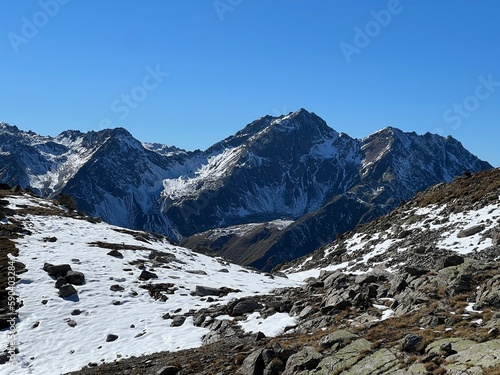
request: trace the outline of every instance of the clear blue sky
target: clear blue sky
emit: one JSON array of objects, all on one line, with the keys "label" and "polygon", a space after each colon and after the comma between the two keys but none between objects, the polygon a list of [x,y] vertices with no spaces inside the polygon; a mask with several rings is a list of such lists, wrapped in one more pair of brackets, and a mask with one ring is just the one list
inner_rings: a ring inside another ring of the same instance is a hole
[{"label": "clear blue sky", "polygon": [[203,149],[243,128],[246,124],[266,114],[277,115],[303,107],[318,114],[333,128],[356,137],[362,137],[389,125],[417,133],[434,132],[455,137],[474,153],[496,166],[500,166],[499,142],[500,138],[500,2],[496,0],[467,1],[395,0],[388,1],[318,0],[227,0],[188,1],[54,0],[26,1],[0,0],[0,120],[41,134],[56,135],[65,129],[98,130],[107,127],[123,126],[141,141],[154,141],[187,149]]}]

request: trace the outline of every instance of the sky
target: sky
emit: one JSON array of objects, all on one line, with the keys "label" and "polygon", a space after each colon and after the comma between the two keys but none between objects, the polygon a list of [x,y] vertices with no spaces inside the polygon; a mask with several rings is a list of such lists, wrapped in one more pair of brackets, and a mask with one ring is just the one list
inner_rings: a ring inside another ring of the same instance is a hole
[{"label": "sky", "polygon": [[217,0],[185,1],[93,0],[0,0],[0,121],[42,134],[54,136],[67,129],[86,131],[122,126],[141,141],[162,143],[190,150],[203,149],[243,128],[247,124],[266,114],[277,116],[304,108],[319,115],[334,129],[360,139],[388,125],[422,134],[428,132],[453,136],[474,154],[496,166],[500,166],[498,143],[500,136],[500,21],[500,3],[496,0],[468,1],[394,0],[385,1],[321,0]]}]

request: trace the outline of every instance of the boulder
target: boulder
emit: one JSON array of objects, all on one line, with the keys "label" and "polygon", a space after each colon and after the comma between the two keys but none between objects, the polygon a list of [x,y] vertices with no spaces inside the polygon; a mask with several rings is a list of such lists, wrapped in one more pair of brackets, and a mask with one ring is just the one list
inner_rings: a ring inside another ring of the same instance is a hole
[{"label": "boulder", "polygon": [[219,296],[220,292],[220,289],[218,288],[209,287],[201,286],[196,286],[194,293],[196,295],[201,297],[208,296]]},{"label": "boulder", "polygon": [[340,374],[358,362],[361,358],[365,356],[365,353],[371,350],[372,344],[371,342],[362,338],[356,340],[350,344],[331,355],[323,359],[319,364],[315,374],[320,375]]},{"label": "boulder", "polygon": [[120,291],[124,291],[124,287],[120,286],[122,285],[115,284],[110,287],[111,292],[112,291],[116,291],[114,292]]},{"label": "boulder", "polygon": [[437,269],[441,269],[454,266],[457,266],[463,263],[464,263],[464,257],[463,257],[459,255],[451,255],[442,258],[438,260],[437,265]]},{"label": "boulder", "polygon": [[262,348],[253,352],[248,356],[246,357],[238,371],[238,374],[245,375],[262,375],[264,371],[265,367],[264,361],[262,357]]},{"label": "boulder", "polygon": [[333,347],[336,349],[338,345],[343,343],[351,341],[359,337],[357,335],[347,331],[343,330],[338,330],[327,335],[321,338],[319,343],[322,348],[329,349]]},{"label": "boulder", "polygon": [[139,276],[139,280],[146,281],[154,278],[158,278],[158,276],[154,273],[149,271],[143,270]]},{"label": "boulder", "polygon": [[183,325],[186,319],[186,317],[182,316],[175,316],[170,326],[173,327],[178,327]]},{"label": "boulder", "polygon": [[65,280],[67,283],[75,285],[83,285],[85,282],[85,277],[83,273],[82,272],[69,270],[66,275]]},{"label": "boulder", "polygon": [[117,258],[123,258],[123,254],[119,251],[115,249],[107,253],[107,255]]},{"label": "boulder", "polygon": [[179,371],[180,370],[176,367],[172,366],[166,366],[164,367],[163,367],[156,372],[155,375],[176,375]]},{"label": "boulder", "polygon": [[106,338],[106,342],[112,342],[118,339],[119,337],[118,335],[112,334],[108,334]]},{"label": "boulder", "polygon": [[253,299],[245,299],[236,303],[232,309],[232,315],[237,316],[239,316],[247,313],[251,313],[258,309],[262,308],[262,305],[255,300]]},{"label": "boulder", "polygon": [[52,276],[56,278],[60,276],[65,277],[67,273],[67,272],[71,270],[71,266],[69,264],[65,264],[55,265],[48,263],[44,263],[43,270],[47,272],[50,276]]},{"label": "boulder", "polygon": [[59,289],[59,294],[62,298],[66,298],[73,295],[77,293],[77,290],[70,284],[64,284],[66,285],[62,285]]},{"label": "boulder", "polygon": [[398,369],[400,364],[398,358],[390,350],[383,348],[363,358],[357,363],[347,370],[341,373],[345,375],[361,375],[384,374],[394,374]]},{"label": "boulder", "polygon": [[458,238],[462,238],[472,236],[478,233],[479,233],[485,229],[485,226],[483,225],[476,225],[471,227],[470,227],[463,230],[458,233],[457,236]]},{"label": "boulder", "polygon": [[286,363],[286,368],[282,375],[291,375],[296,374],[301,371],[308,370],[314,370],[321,361],[323,357],[318,351],[311,346],[306,346],[301,350],[297,353],[289,357]]},{"label": "boulder", "polygon": [[402,345],[402,350],[411,353],[419,352],[422,348],[421,348],[423,341],[423,336],[419,335],[409,334],[404,337]]}]

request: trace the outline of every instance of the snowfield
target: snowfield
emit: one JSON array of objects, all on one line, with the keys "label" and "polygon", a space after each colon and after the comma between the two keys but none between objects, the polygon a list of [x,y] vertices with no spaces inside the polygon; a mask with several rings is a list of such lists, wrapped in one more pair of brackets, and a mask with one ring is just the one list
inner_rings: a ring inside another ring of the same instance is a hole
[{"label": "snowfield", "polygon": [[[162,319],[167,312],[173,316],[208,307],[213,304],[225,304],[234,298],[270,293],[273,289],[301,285],[301,281],[278,277],[274,279],[261,273],[250,271],[222,260],[194,253],[187,249],[171,245],[166,239],[148,237],[147,243],[133,237],[141,232],[119,232],[120,228],[103,223],[94,224],[85,220],[55,216],[15,215],[32,234],[15,241],[20,253],[16,260],[25,264],[28,271],[20,275],[21,280],[15,285],[15,292],[22,300],[16,334],[12,337],[7,330],[0,331],[0,345],[5,349],[10,339],[14,338],[18,352],[16,366],[9,363],[0,366],[0,374],[58,374],[77,370],[91,363],[99,363],[162,351],[172,351],[200,346],[202,337],[208,333],[208,329],[194,326],[192,318],[187,318],[181,327],[171,327],[172,319]],[[43,270],[44,263],[69,264],[73,270],[83,272],[86,280],[84,285],[74,285],[79,294],[64,299],[59,297],[54,279]],[[241,324],[248,331],[261,330],[270,335],[293,323],[293,318],[285,314],[277,314],[265,320],[254,314]],[[190,294],[198,285],[217,288],[226,287],[241,290],[211,302]],[[174,294],[169,294],[166,303],[153,299],[141,285],[151,283],[173,283],[177,289]],[[110,250],[90,244],[99,241],[110,244],[121,244],[145,249],[133,250],[119,249],[123,259],[107,255]],[[159,251],[175,256],[175,260],[162,267],[154,267],[148,257],[152,250]],[[19,205],[41,207],[39,199],[26,197],[9,197],[10,209],[18,209]],[[143,262],[146,269],[158,275],[157,279],[142,281],[138,280],[141,270],[137,261]],[[118,335],[117,340],[110,342],[106,341],[108,334]],[[119,285],[124,291],[110,291],[111,285]],[[188,271],[204,271],[207,275],[187,272]],[[46,240],[50,237],[58,238],[54,243]]]}]

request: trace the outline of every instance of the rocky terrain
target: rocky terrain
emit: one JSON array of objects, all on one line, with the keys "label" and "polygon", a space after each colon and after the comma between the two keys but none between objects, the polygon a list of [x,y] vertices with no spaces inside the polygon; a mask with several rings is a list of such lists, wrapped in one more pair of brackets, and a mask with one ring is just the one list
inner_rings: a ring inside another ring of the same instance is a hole
[{"label": "rocky terrain", "polygon": [[[200,339],[201,347],[112,360],[105,364],[89,361],[87,367],[73,374],[376,374],[500,374],[500,276],[498,272],[500,264],[500,170],[496,169],[458,177],[452,182],[438,185],[418,194],[415,198],[401,204],[389,214],[341,235],[337,240],[308,256],[283,265],[271,274],[261,274],[279,287],[271,293],[236,295],[218,285],[212,288],[198,290],[199,294],[215,294],[195,297],[200,305],[193,310],[188,308],[166,317],[171,324],[189,321],[193,329],[204,329]],[[149,288],[154,290],[164,280],[154,280]],[[124,252],[128,246],[116,244],[116,251]],[[269,326],[281,326],[279,332],[269,330]],[[247,271],[246,277],[260,274]]]},{"label": "rocky terrain", "polygon": [[431,134],[417,135],[389,127],[359,140],[333,130],[316,114],[301,110],[278,117],[265,116],[254,121],[235,134],[205,150],[189,152],[175,147],[140,142],[124,129],[107,129],[96,132],[65,131],[56,137],[41,136],[0,122],[0,182],[28,188],[43,196],[55,197],[62,192],[74,197],[80,210],[114,225],[164,234],[177,243],[204,252],[222,255],[236,262],[268,271],[281,262],[296,259],[332,241],[337,235],[388,212],[405,199],[411,198],[415,193],[439,182],[447,182],[468,170],[475,172],[492,167],[470,153],[455,139]]}]

